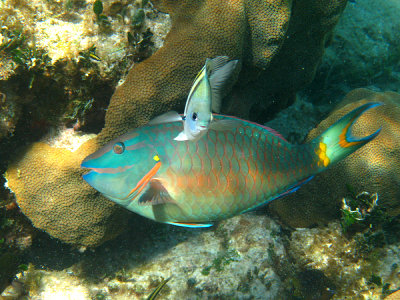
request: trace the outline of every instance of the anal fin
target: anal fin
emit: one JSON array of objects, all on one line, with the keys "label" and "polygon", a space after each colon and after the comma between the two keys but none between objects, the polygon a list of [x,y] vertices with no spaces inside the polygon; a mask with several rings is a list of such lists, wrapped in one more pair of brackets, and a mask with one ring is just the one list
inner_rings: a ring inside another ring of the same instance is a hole
[{"label": "anal fin", "polygon": [[311,176],[304,179],[289,187],[288,189],[272,198],[269,199],[246,210],[241,213],[245,213],[258,209],[274,200],[278,199],[287,195],[291,193],[295,192],[304,184],[310,181],[314,176]]}]

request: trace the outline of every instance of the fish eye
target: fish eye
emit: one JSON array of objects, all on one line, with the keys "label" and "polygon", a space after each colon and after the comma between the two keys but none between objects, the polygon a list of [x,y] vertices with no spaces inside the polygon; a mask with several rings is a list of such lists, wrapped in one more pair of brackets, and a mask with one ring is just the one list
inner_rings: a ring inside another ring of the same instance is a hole
[{"label": "fish eye", "polygon": [[114,153],[118,154],[122,154],[124,152],[125,148],[125,146],[123,142],[118,142],[113,145],[113,149]]},{"label": "fish eye", "polygon": [[195,121],[198,119],[198,116],[196,112],[195,111],[192,115],[192,120]]}]

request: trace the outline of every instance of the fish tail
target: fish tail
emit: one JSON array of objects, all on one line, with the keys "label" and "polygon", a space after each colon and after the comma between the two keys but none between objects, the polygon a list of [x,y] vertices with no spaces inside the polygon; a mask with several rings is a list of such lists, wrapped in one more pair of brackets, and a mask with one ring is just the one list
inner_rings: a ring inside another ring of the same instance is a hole
[{"label": "fish tail", "polygon": [[372,140],[378,135],[381,129],[380,128],[372,134],[368,136],[360,138],[353,136],[351,132],[352,126],[364,112],[372,108],[382,105],[382,103],[376,102],[365,104],[355,109],[344,116],[311,142],[317,155],[317,161],[318,169],[322,170],[331,165],[341,160]]}]

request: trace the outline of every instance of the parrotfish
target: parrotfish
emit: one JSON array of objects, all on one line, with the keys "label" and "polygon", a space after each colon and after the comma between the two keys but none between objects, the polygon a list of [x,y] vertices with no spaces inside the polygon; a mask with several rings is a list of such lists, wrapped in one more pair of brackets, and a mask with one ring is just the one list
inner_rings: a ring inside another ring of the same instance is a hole
[{"label": "parrotfish", "polygon": [[171,111],[157,117],[150,121],[148,125],[153,125],[177,121],[183,121],[184,126],[183,131],[178,134],[174,139],[180,141],[193,140],[197,140],[204,136],[209,128],[217,130],[228,130],[238,125],[238,123],[232,120],[223,120],[217,121],[213,120],[213,116],[212,111],[217,113],[220,111],[223,89],[235,68],[237,64],[238,60],[231,60],[226,56],[219,56],[212,59],[206,59],[205,64],[195,79],[188,96],[186,103],[183,118],[176,111]]},{"label": "parrotfish", "polygon": [[110,199],[131,211],[156,221],[187,227],[209,227],[216,221],[224,219],[249,211],[295,190],[314,175],[326,169],[355,151],[377,136],[381,129],[366,137],[356,138],[351,133],[351,128],[362,113],[381,104],[379,103],[368,103],[357,108],[346,115],[309,143],[298,145],[291,144],[273,130],[267,127],[233,117],[217,115],[213,116],[218,120],[233,120],[241,125],[225,131],[208,130],[204,137],[196,141],[177,141],[173,139],[182,129],[182,122],[162,123],[138,128],[113,140],[83,160],[81,166],[92,170],[83,176],[87,183]]}]

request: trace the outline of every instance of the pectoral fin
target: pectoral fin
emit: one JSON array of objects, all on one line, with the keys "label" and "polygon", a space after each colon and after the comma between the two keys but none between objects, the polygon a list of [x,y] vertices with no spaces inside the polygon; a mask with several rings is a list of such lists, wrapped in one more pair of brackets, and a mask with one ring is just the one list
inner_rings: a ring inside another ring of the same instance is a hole
[{"label": "pectoral fin", "polygon": [[156,117],[148,122],[148,125],[155,125],[164,123],[168,123],[173,122],[182,121],[182,117],[176,112],[174,111],[170,111]]},{"label": "pectoral fin", "polygon": [[159,179],[151,179],[149,183],[149,187],[139,199],[138,202],[141,205],[156,205],[170,203],[175,203],[175,202],[169,194]]},{"label": "pectoral fin", "polygon": [[216,120],[211,122],[210,125],[210,129],[216,130],[219,131],[228,131],[237,128],[241,126],[241,124],[239,121],[230,119],[225,119],[223,120]]}]

